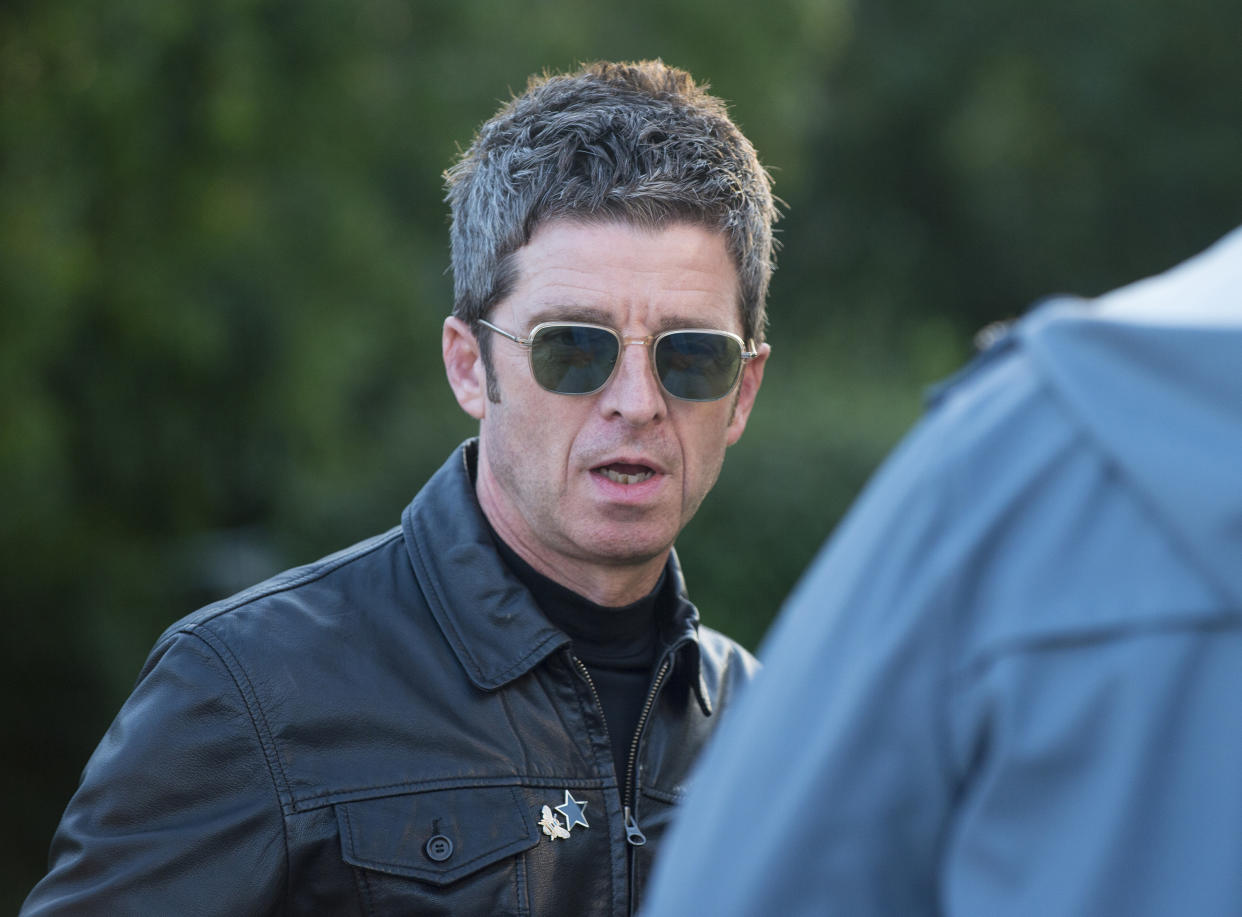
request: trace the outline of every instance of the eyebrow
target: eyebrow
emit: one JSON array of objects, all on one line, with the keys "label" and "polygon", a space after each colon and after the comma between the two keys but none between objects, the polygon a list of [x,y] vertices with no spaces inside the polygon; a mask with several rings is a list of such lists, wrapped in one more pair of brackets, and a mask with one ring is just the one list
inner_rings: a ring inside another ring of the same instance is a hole
[{"label": "eyebrow", "polygon": [[[612,316],[606,311],[593,307],[576,304],[568,305],[550,305],[537,310],[530,318],[530,328],[543,322],[572,321],[596,324],[611,328],[615,327],[612,323]],[[657,334],[665,331],[690,328],[714,328],[717,324],[677,315],[663,317],[651,332]]]},{"label": "eyebrow", "polygon": [[534,313],[530,319],[530,326],[549,321],[575,321],[605,325],[609,324],[610,316],[603,310],[587,306],[572,304],[566,305],[550,305],[543,307]]}]

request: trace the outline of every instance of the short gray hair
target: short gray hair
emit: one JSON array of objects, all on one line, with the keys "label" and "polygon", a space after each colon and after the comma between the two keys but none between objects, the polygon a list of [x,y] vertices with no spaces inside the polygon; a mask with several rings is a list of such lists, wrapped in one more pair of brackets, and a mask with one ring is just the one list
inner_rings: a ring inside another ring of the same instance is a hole
[{"label": "short gray hair", "polygon": [[657,60],[632,63],[595,62],[572,74],[532,76],[526,89],[481,126],[471,146],[444,175],[452,214],[451,241],[455,315],[472,327],[509,293],[515,280],[514,253],[529,241],[538,225],[550,219],[620,220],[651,228],[682,220],[722,232],[738,271],[744,337],[763,341],[765,303],[774,255],[772,224],[779,217],[769,177],[751,144],[728,116],[725,104],[685,72]]}]

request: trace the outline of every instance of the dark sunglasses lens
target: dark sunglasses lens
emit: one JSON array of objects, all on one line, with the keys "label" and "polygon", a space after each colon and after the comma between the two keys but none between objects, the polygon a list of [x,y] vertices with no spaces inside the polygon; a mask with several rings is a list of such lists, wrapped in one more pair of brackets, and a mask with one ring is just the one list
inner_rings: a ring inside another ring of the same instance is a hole
[{"label": "dark sunglasses lens", "polygon": [[671,332],[661,338],[656,346],[655,359],[657,374],[665,389],[675,397],[693,401],[709,401],[719,399],[729,392],[736,381],[742,365],[742,350],[736,339],[723,334],[696,331]]},{"label": "dark sunglasses lens", "polygon": [[565,394],[586,394],[601,388],[610,377],[618,355],[618,340],[611,332],[601,328],[560,325],[540,329],[532,339],[531,362],[534,377],[541,386],[550,391]]}]

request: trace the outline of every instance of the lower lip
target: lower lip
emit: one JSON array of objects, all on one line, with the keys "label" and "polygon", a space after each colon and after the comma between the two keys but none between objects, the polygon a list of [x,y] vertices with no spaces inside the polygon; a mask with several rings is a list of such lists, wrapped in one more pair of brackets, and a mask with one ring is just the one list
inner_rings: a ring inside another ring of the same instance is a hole
[{"label": "lower lip", "polygon": [[613,481],[600,472],[592,471],[591,479],[605,498],[612,502],[631,504],[637,504],[651,500],[662,486],[665,476],[657,472],[641,482],[626,484]]}]

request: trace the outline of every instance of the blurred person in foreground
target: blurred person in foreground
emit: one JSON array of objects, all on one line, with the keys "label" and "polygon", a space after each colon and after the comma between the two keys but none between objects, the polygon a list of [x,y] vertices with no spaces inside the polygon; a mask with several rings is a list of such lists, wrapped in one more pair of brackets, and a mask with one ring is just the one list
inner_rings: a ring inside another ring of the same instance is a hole
[{"label": "blurred person in foreground", "polygon": [[692,761],[755,662],[743,648],[698,623],[671,545],[717,480],[726,448],[743,435],[770,348],[762,342],[775,210],[767,174],[720,102],[685,73],[657,62],[589,65],[576,74],[538,78],[480,129],[473,144],[447,174],[456,303],[442,330],[442,354],[451,391],[480,428],[422,488],[393,530],[201,610],[171,627],[156,644],[133,693],[87,766],[52,844],[50,873],[27,899],[24,914],[286,914],[621,915],[633,912]]},{"label": "blurred person in foreground", "polygon": [[1080,915],[1242,915],[1242,481],[1242,229],[1179,268],[1091,301],[1060,298],[1032,311],[935,396],[927,415],[879,471],[797,587],[759,653],[765,669],[711,743],[657,870],[644,915],[951,915],[957,917]]}]

